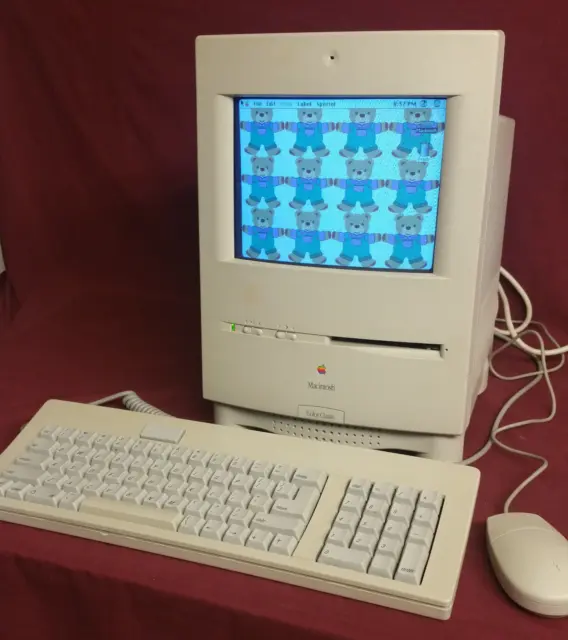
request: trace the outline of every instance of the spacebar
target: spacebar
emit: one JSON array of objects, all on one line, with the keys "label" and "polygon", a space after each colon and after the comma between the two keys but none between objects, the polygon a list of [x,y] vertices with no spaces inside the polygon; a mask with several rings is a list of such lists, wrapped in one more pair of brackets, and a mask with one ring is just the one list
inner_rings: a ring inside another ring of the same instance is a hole
[{"label": "spacebar", "polygon": [[112,501],[100,498],[87,498],[80,504],[79,511],[83,513],[104,517],[127,523],[131,523],[148,526],[171,531],[176,531],[183,516],[177,512],[172,510],[162,510],[155,507],[143,507],[120,501]]}]

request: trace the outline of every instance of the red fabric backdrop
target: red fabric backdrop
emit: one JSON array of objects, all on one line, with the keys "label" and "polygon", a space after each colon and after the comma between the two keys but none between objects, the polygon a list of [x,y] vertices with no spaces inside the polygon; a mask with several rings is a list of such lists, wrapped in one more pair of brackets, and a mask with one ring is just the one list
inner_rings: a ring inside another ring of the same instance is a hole
[{"label": "red fabric backdrop", "polygon": [[[410,0],[396,4],[367,0],[339,5],[319,0],[267,4],[259,1],[206,3],[198,0],[3,0],[0,13],[0,235],[10,276],[0,279],[0,450],[48,396],[87,401],[127,387],[177,415],[207,420],[211,408],[201,399],[195,133],[194,39],[197,34],[329,30],[501,28],[507,35],[502,112],[517,119],[517,128],[504,261],[532,295],[539,317],[548,321],[561,340],[567,342],[568,303],[563,288],[568,278],[566,204],[568,200],[568,155],[566,5],[561,1],[437,0],[427,3]],[[519,638],[567,636],[565,621],[541,621],[515,609],[500,592],[488,568],[483,543],[484,519],[499,508],[506,493],[528,472],[527,463],[495,451],[480,464],[484,477],[453,621],[443,624],[222,572],[49,534],[0,524],[0,636],[14,638],[136,637],[143,638],[196,637],[210,630],[213,637],[369,638],[381,632],[400,638],[422,635],[473,638],[483,632],[499,640],[512,631]],[[518,507],[536,510],[568,534],[568,520],[564,513],[568,441],[562,431],[568,412],[563,407],[555,425],[512,436],[511,441],[551,455],[551,471],[520,498]],[[468,439],[468,451],[478,447],[510,387],[493,380],[476,411]],[[547,411],[546,393],[540,389],[512,417]],[[568,392],[567,376],[557,378],[560,399]],[[518,360],[509,357],[509,368],[518,367]]]}]

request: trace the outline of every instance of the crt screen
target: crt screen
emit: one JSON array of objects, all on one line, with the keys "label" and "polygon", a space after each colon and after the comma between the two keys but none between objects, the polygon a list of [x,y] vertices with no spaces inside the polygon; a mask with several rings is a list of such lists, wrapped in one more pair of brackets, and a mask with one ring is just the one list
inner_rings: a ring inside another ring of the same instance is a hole
[{"label": "crt screen", "polygon": [[235,98],[235,153],[236,157],[235,250],[237,258],[326,267],[431,272],[433,267],[446,111],[446,98],[307,98],[245,97]]}]

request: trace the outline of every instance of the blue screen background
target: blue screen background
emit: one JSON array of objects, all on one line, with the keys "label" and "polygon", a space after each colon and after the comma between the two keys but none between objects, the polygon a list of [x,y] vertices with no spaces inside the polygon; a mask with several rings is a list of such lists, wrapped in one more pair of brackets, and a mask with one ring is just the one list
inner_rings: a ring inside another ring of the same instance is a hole
[{"label": "blue screen background", "polygon": [[[397,198],[397,190],[383,186],[372,190],[372,201],[379,209],[371,213],[368,232],[372,241],[368,246],[369,252],[343,246],[351,243],[351,238],[337,235],[346,232],[344,216],[347,212],[339,207],[348,194],[343,187],[333,185],[322,189],[321,196],[327,208],[320,210],[319,230],[337,236],[319,241],[319,251],[326,259],[311,260],[309,250],[301,260],[294,260],[289,257],[299,245],[291,230],[297,230],[296,208],[289,205],[296,197],[296,186],[281,184],[274,186],[274,196],[281,204],[271,208],[264,198],[257,205],[246,203],[252,193],[251,182],[243,182],[242,176],[253,176],[253,157],[266,158],[270,155],[262,144],[258,150],[252,149],[256,156],[244,150],[263,138],[254,138],[240,123],[251,123],[253,109],[272,108],[272,123],[299,123],[298,109],[322,108],[321,123],[350,123],[350,109],[376,108],[375,123],[399,123],[398,130],[405,121],[405,109],[431,109],[430,122],[446,123],[446,98],[316,98],[244,97],[235,98],[235,150],[236,154],[235,253],[238,258],[322,267],[369,268],[375,270],[431,272],[433,267],[440,187],[434,187],[424,193],[429,212],[424,213],[419,236],[430,236],[408,250],[409,244],[394,246],[397,213],[389,210]],[[428,162],[424,180],[429,183],[440,180],[443,156],[444,130],[428,135],[434,157],[423,144],[413,150],[403,159],[392,154],[402,142],[403,134],[390,127],[387,131],[376,133],[376,144],[383,154],[373,159],[371,180],[401,180],[399,164],[401,160]],[[315,159],[316,155],[309,146],[301,157],[290,153],[297,140],[298,133],[289,128],[273,132],[274,145],[281,151],[273,157],[273,177],[298,178],[297,158]],[[348,133],[335,130],[323,134],[323,142],[330,154],[321,158],[321,178],[347,180],[347,159],[339,153],[347,145]],[[254,236],[252,209],[256,207],[258,212],[273,211],[272,229],[283,229],[277,237]],[[403,216],[417,214],[411,198],[402,198]],[[351,160],[366,160],[367,156],[361,146]],[[359,200],[352,209],[353,214],[365,213]],[[300,211],[313,212],[312,202],[307,201]],[[373,263],[359,258],[370,253]],[[342,257],[353,258],[348,265]]]}]

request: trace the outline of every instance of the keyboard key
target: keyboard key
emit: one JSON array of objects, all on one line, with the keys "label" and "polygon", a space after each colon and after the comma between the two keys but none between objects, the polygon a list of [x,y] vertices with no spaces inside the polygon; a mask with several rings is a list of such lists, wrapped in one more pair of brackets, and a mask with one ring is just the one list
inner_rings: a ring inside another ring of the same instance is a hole
[{"label": "keyboard key", "polygon": [[259,477],[254,483],[251,490],[251,495],[265,495],[271,497],[274,491],[276,484],[274,480],[264,477]]},{"label": "keyboard key", "polygon": [[203,519],[196,516],[188,516],[184,518],[179,527],[179,532],[192,535],[198,535],[203,527],[207,522]]},{"label": "keyboard key", "polygon": [[405,539],[408,527],[404,523],[400,522],[393,521],[389,519],[385,525],[382,535],[382,537],[391,538],[403,542]]},{"label": "keyboard key", "polygon": [[397,570],[395,576],[395,580],[417,585],[421,583],[429,552],[429,551],[424,545],[408,543],[405,548]]},{"label": "keyboard key", "polygon": [[235,524],[233,524],[228,527],[224,535],[223,540],[224,541],[232,544],[244,546],[250,534],[250,529],[241,525]]},{"label": "keyboard key", "polygon": [[76,461],[83,462],[86,464],[91,464],[92,459],[96,453],[96,450],[87,445],[82,445],[84,446],[79,446],[74,455],[73,460]]},{"label": "keyboard key", "polygon": [[159,491],[151,491],[146,494],[143,500],[142,505],[146,505],[155,507],[161,509],[167,500],[168,500],[168,496],[164,494]]},{"label": "keyboard key", "polygon": [[180,514],[184,514],[187,506],[189,502],[185,497],[178,495],[170,495],[166,501],[163,505],[163,509],[167,509],[174,510],[180,513]]},{"label": "keyboard key", "polygon": [[353,534],[357,526],[359,520],[357,514],[350,512],[340,511],[337,516],[334,523],[334,527],[340,528],[347,529]]},{"label": "keyboard key", "polygon": [[91,480],[83,489],[83,494],[87,497],[100,497],[107,486],[106,483],[102,482],[99,480]]},{"label": "keyboard key", "polygon": [[[212,456],[210,452],[200,449],[195,449],[190,456],[189,461],[191,464],[197,467],[201,466],[204,467],[206,466]],[[210,475],[212,475],[213,471],[212,469],[209,469]]]},{"label": "keyboard key", "polygon": [[172,531],[177,530],[179,524],[183,519],[182,515],[172,510],[153,509],[121,501],[117,501],[105,500],[101,498],[86,498],[81,504],[79,508],[79,512],[113,519],[124,522],[129,522]]},{"label": "keyboard key", "polygon": [[205,467],[197,466],[192,472],[189,479],[193,482],[199,482],[205,485],[207,485],[213,474],[213,470],[209,468]]},{"label": "keyboard key", "polygon": [[83,488],[90,483],[86,479],[75,476],[76,477],[71,477],[61,484],[61,490],[67,493],[71,492],[74,493],[82,493]]},{"label": "keyboard key", "polygon": [[240,473],[235,475],[233,480],[231,484],[231,490],[233,491],[240,490],[248,493],[256,480],[252,476]]},{"label": "keyboard key", "polygon": [[389,519],[390,519],[396,522],[401,522],[408,526],[412,518],[413,512],[413,507],[409,505],[405,504],[400,504],[395,501],[393,504],[389,513]]},{"label": "keyboard key", "polygon": [[269,477],[273,469],[274,465],[270,463],[263,461],[255,461],[252,465],[250,471],[250,475],[255,479],[261,477]]},{"label": "keyboard key", "polygon": [[254,517],[251,523],[250,528],[270,531],[276,534],[281,533],[287,535],[291,535],[299,539],[303,533],[306,526],[305,522],[298,518],[293,518],[285,516],[270,514],[257,513]]},{"label": "keyboard key", "polygon": [[0,497],[4,497],[7,490],[11,485],[13,481],[6,478],[0,478]]},{"label": "keyboard key", "polygon": [[398,561],[402,548],[403,542],[397,539],[385,537],[383,536],[379,542],[376,551],[377,555],[388,556]]},{"label": "keyboard key", "polygon": [[248,504],[248,508],[255,513],[269,513],[272,507],[274,500],[268,496],[262,495],[254,495]]},{"label": "keyboard key", "polygon": [[253,511],[238,507],[232,511],[228,520],[230,524],[239,524],[248,528],[255,514]]},{"label": "keyboard key", "polygon": [[94,441],[92,446],[96,449],[108,450],[109,451],[114,441],[115,437],[107,434],[101,434],[96,437]]},{"label": "keyboard key", "polygon": [[73,492],[64,492],[62,495],[58,505],[60,508],[72,511],[78,511],[81,503],[85,498],[81,493]]},{"label": "keyboard key", "polygon": [[191,500],[186,508],[185,513],[187,515],[192,515],[196,516],[200,518],[204,518],[212,505],[208,502],[203,501],[199,500]]},{"label": "keyboard key", "polygon": [[57,473],[47,473],[44,477],[41,484],[46,487],[55,487],[60,490],[63,486],[69,479],[68,475]]},{"label": "keyboard key", "polygon": [[192,452],[191,448],[184,446],[177,446],[171,451],[169,458],[173,464],[180,463],[186,464]]},{"label": "keyboard key", "polygon": [[172,449],[172,446],[164,442],[159,442],[155,444],[154,443],[147,456],[153,460],[162,459],[167,459]]},{"label": "keyboard key", "polygon": [[346,528],[333,527],[328,535],[326,543],[329,544],[344,547],[349,547],[350,544],[353,537],[353,534],[351,530]]},{"label": "keyboard key", "polygon": [[298,517],[307,523],[310,519],[315,509],[319,499],[319,493],[316,487],[310,486],[302,486],[293,500],[277,499],[272,508],[271,513],[293,517]]},{"label": "keyboard key", "polygon": [[160,442],[176,444],[179,443],[185,433],[185,428],[170,425],[154,424],[147,424],[142,430],[140,437],[146,439],[156,440]]},{"label": "keyboard key", "polygon": [[24,497],[25,501],[56,507],[58,506],[59,502],[64,494],[61,490],[56,487],[33,487],[27,491]]},{"label": "keyboard key", "polygon": [[90,466],[81,461],[76,461],[70,463],[65,470],[66,475],[70,477],[70,478],[77,477],[83,478]]},{"label": "keyboard key", "polygon": [[14,460],[14,464],[20,466],[25,466],[43,470],[45,471],[51,459],[48,454],[31,453],[29,452],[19,456]]},{"label": "keyboard key", "polygon": [[62,458],[57,458],[47,464],[46,469],[47,472],[51,473],[64,474],[66,470],[70,463],[69,460]]},{"label": "keyboard key", "polygon": [[364,509],[366,500],[363,496],[347,494],[343,500],[340,509],[345,511],[349,511],[355,513],[360,517]]},{"label": "keyboard key", "polygon": [[106,465],[101,463],[97,463],[90,466],[85,473],[85,478],[92,480],[96,479],[102,481],[110,469]]},{"label": "keyboard key", "polygon": [[247,508],[251,499],[251,495],[243,491],[235,491],[230,494],[227,500],[227,504],[235,508],[238,507]]},{"label": "keyboard key", "polygon": [[57,440],[62,443],[74,444],[76,438],[80,433],[77,429],[69,428],[62,428],[57,435]]},{"label": "keyboard key", "polygon": [[291,556],[294,550],[297,545],[297,539],[292,536],[288,535],[281,534],[277,534],[274,538],[270,546],[269,551],[273,553],[286,556]]},{"label": "keyboard key", "polygon": [[428,529],[432,532],[435,531],[438,519],[438,512],[433,509],[425,507],[417,507],[412,523],[415,526],[424,527]]},{"label": "keyboard key", "polygon": [[200,535],[201,537],[218,540],[222,540],[224,534],[228,528],[228,526],[225,522],[218,520],[208,520],[201,530]]},{"label": "keyboard key", "polygon": [[131,455],[135,457],[139,456],[146,457],[152,448],[154,443],[150,441],[140,440],[135,440],[130,451]]},{"label": "keyboard key", "polygon": [[115,438],[115,439],[111,447],[111,450],[117,453],[129,454],[135,441],[133,439],[126,436],[119,436]]},{"label": "keyboard key", "polygon": [[229,519],[233,510],[232,508],[226,505],[222,504],[214,504],[210,509],[207,514],[207,520],[219,520],[226,523]]},{"label": "keyboard key", "polygon": [[133,487],[128,487],[126,491],[122,496],[122,501],[131,503],[141,505],[147,493],[146,491],[135,486]]},{"label": "keyboard key", "polygon": [[[105,482],[109,484],[121,484],[121,486],[128,475],[126,471],[123,469],[118,468],[114,468],[109,471],[105,477]],[[70,476],[69,468],[66,473]]]},{"label": "keyboard key", "polygon": [[385,500],[389,505],[391,501],[396,488],[394,484],[388,482],[385,482],[374,485],[371,491],[370,497],[379,500]]},{"label": "keyboard key", "polygon": [[161,475],[165,478],[167,478],[170,471],[173,467],[173,464],[169,460],[161,459],[156,459],[150,468],[147,472],[149,476],[156,475]]},{"label": "keyboard key", "polygon": [[132,472],[128,473],[123,482],[123,484],[129,487],[133,487],[142,488],[147,480],[148,480],[148,476],[142,471]]},{"label": "keyboard key", "polygon": [[91,460],[91,464],[102,464],[106,466],[110,466],[110,462],[114,459],[115,454],[103,448],[98,450],[92,458]]},{"label": "keyboard key", "polygon": [[201,501],[203,500],[208,491],[208,487],[199,482],[190,482],[186,491],[185,492],[185,496],[188,500],[192,500],[196,499]]},{"label": "keyboard key", "polygon": [[368,573],[371,575],[392,579],[395,571],[397,560],[390,556],[376,555],[373,559],[369,568]]},{"label": "keyboard key", "polygon": [[75,439],[75,444],[80,447],[84,446],[90,448],[96,438],[99,434],[95,432],[83,431],[79,431]]},{"label": "keyboard key", "polygon": [[361,520],[359,527],[359,531],[363,533],[369,533],[375,535],[379,535],[382,529],[384,522],[384,518],[376,517],[368,515],[364,515]]},{"label": "keyboard key", "polygon": [[119,484],[113,483],[115,484],[108,484],[100,496],[105,499],[119,501],[127,490],[127,488]]},{"label": "keyboard key", "polygon": [[420,544],[424,546],[429,549],[433,541],[434,533],[432,529],[421,526],[418,526],[413,524],[410,529],[407,539],[407,543]]},{"label": "keyboard key", "polygon": [[217,453],[211,457],[208,463],[208,467],[216,471],[218,470],[227,471],[232,461],[232,456]]},{"label": "keyboard key", "polygon": [[188,485],[182,480],[178,478],[173,478],[164,486],[163,492],[170,496],[175,495],[183,496],[187,489]]},{"label": "keyboard key", "polygon": [[381,519],[383,519],[386,517],[389,507],[388,503],[383,499],[379,498],[375,498],[371,496],[368,501],[365,508],[365,516],[369,516]]},{"label": "keyboard key", "polygon": [[443,503],[443,495],[436,491],[430,491],[422,491],[418,500],[417,507],[420,508],[425,508],[433,511],[439,514]]},{"label": "keyboard key", "polygon": [[23,500],[27,492],[36,487],[24,481],[18,480],[12,482],[8,488],[7,486],[5,493],[5,497],[17,500]]},{"label": "keyboard key", "polygon": [[418,495],[418,490],[414,488],[406,486],[399,486],[396,491],[393,502],[397,504],[407,505],[413,508],[415,506]]},{"label": "keyboard key", "polygon": [[248,538],[246,546],[251,548],[266,551],[267,552],[274,537],[274,535],[272,532],[254,529]]},{"label": "keyboard key", "polygon": [[[221,469],[217,469],[214,473],[210,480],[209,484],[212,486],[218,485],[227,488],[230,486],[233,480],[233,474],[230,472]],[[252,479],[251,482],[252,485]]]},{"label": "keyboard key", "polygon": [[378,540],[378,536],[373,535],[368,533],[359,532],[355,534],[355,535],[351,544],[351,549],[356,549],[367,552],[372,555],[374,552],[377,545]]},{"label": "keyboard key", "polygon": [[[156,475],[154,475],[149,477],[145,483],[143,488],[148,491],[157,491],[162,492],[162,491],[168,482],[166,478]],[[105,481],[109,480],[108,479],[108,474],[106,479],[105,477]]]},{"label": "keyboard key", "polygon": [[21,481],[27,484],[37,484],[47,473],[41,469],[29,467],[25,467],[18,465],[13,465],[1,472],[0,477],[5,479],[15,481]]},{"label": "keyboard key", "polygon": [[321,492],[327,479],[327,474],[323,471],[312,469],[298,469],[294,474],[292,482],[300,487],[304,486],[315,487]]},{"label": "keyboard key", "polygon": [[270,477],[276,482],[281,481],[290,481],[295,471],[295,468],[289,465],[285,464],[276,464],[272,472]]},{"label": "keyboard key", "polygon": [[225,487],[221,486],[213,486],[209,491],[206,496],[206,500],[212,504],[220,504],[224,505],[230,493]]},{"label": "keyboard key", "polygon": [[126,452],[120,452],[115,454],[114,458],[111,461],[109,466],[112,468],[120,468],[124,470],[124,471],[128,471],[134,459],[131,455]]},{"label": "keyboard key", "polygon": [[185,463],[175,463],[170,472],[168,476],[172,479],[180,479],[186,482],[189,480],[190,476],[194,469],[194,467],[190,465],[186,465]]},{"label": "keyboard key", "polygon": [[253,462],[251,459],[241,456],[239,456],[234,458],[229,467],[229,470],[236,474],[248,474]]},{"label": "keyboard key", "polygon": [[296,495],[298,491],[299,487],[295,484],[284,481],[279,481],[276,486],[273,495],[274,499],[282,498],[283,499],[293,499]]},{"label": "keyboard key", "polygon": [[347,495],[352,496],[356,496],[361,497],[366,500],[368,498],[371,487],[371,481],[364,479],[352,479],[348,487],[347,491]]},{"label": "keyboard key", "polygon": [[28,453],[35,453],[43,455],[51,455],[53,451],[57,448],[58,443],[57,443],[52,440],[44,438],[36,438],[27,448]]},{"label": "keyboard key", "polygon": [[335,545],[326,544],[318,559],[319,563],[352,570],[360,572],[366,572],[371,560],[371,554],[361,550],[345,548]]},{"label": "keyboard key", "polygon": [[142,456],[137,456],[132,462],[129,469],[130,472],[140,472],[147,473],[149,469],[153,464],[153,460],[149,458]]},{"label": "keyboard key", "polygon": [[40,430],[39,437],[49,439],[55,441],[58,434],[60,430],[60,427],[53,425],[47,425]]}]

